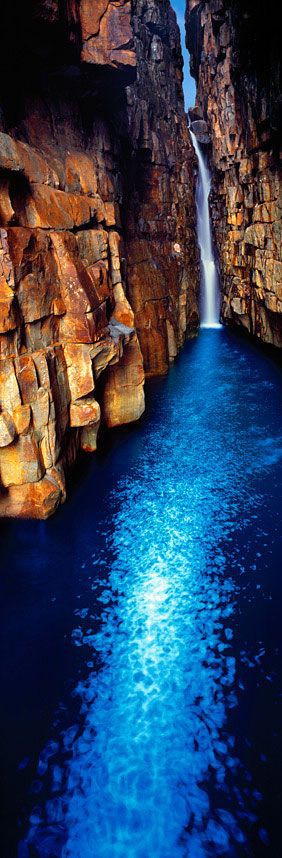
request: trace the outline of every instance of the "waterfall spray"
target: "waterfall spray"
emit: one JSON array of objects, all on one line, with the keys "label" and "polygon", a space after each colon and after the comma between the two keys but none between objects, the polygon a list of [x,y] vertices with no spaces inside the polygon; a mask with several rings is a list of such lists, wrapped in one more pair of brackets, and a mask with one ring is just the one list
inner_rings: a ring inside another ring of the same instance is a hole
[{"label": "waterfall spray", "polygon": [[217,271],[215,263],[212,242],[210,217],[209,208],[209,196],[211,184],[211,175],[198,142],[195,135],[190,128],[190,132],[195,151],[198,159],[199,170],[196,193],[197,229],[198,241],[200,250],[201,268],[201,327],[210,328],[221,327],[219,323],[219,287]]}]

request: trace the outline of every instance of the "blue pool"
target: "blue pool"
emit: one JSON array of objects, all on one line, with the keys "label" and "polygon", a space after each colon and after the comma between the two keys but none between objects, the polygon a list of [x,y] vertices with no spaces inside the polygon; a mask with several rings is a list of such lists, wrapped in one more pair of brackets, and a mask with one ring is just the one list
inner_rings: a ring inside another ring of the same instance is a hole
[{"label": "blue pool", "polygon": [[49,522],[6,522],[1,524],[1,755],[2,759],[1,858],[187,858],[280,856],[282,795],[281,760],[282,685],[281,680],[281,596],[282,374],[271,357],[237,336],[222,329],[202,331],[197,340],[188,343],[167,377],[147,384],[147,412],[139,426],[117,431],[105,439],[104,452],[83,462],[66,504]]}]

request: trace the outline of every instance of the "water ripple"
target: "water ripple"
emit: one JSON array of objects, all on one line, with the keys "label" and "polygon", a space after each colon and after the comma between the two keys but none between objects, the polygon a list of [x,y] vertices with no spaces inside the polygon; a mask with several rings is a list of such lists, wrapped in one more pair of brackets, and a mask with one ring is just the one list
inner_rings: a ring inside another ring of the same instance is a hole
[{"label": "water ripple", "polygon": [[[203,332],[191,358],[186,358],[185,373],[176,368],[168,383],[169,393],[159,401],[156,421],[145,425],[135,457],[107,497],[108,513],[102,517],[99,547],[86,556],[81,567],[90,573],[92,602],[75,610],[72,645],[81,649],[85,670],[74,691],[80,709],[76,724],[68,725],[43,751],[38,763],[37,783],[49,777],[48,800],[37,800],[30,818],[28,835],[21,843],[19,857],[31,856],[71,858],[170,858],[251,855],[252,827],[257,825],[261,795],[245,762],[240,759],[236,721],[239,695],[245,693],[241,670],[256,671],[257,681],[267,682],[264,664],[266,651],[263,641],[237,642],[240,599],[245,588],[252,604],[256,563],[269,553],[267,531],[262,528],[261,508],[267,503],[259,477],[279,461],[281,450],[278,434],[270,434],[265,411],[258,408],[262,391],[271,398],[273,387],[259,370],[251,379],[247,363],[235,374],[241,351],[219,332]],[[268,846],[268,832],[260,827],[258,836],[262,845]]]}]

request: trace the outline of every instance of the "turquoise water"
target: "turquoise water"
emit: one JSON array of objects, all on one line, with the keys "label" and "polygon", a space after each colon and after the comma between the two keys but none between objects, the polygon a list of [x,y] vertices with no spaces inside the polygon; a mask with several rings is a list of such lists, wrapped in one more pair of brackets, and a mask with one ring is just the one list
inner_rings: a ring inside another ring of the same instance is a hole
[{"label": "turquoise water", "polygon": [[278,856],[280,851],[281,777],[281,680],[278,669],[281,638],[281,476],[282,472],[281,373],[272,360],[250,344],[223,330],[202,331],[198,339],[188,343],[167,378],[147,384],[148,411],[139,426],[112,434],[106,451],[86,465],[69,501],[54,519],[46,523],[12,523],[3,525],[2,572],[2,630],[4,653],[1,687],[6,704],[2,717],[4,796],[2,803],[4,858],[173,858],[217,856]]}]

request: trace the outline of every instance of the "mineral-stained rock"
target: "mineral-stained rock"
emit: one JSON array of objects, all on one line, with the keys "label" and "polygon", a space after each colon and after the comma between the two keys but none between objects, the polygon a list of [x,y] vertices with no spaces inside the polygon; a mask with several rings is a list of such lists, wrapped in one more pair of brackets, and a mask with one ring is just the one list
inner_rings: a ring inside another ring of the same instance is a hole
[{"label": "mineral-stained rock", "polygon": [[0,217],[1,225],[5,227],[13,220],[15,214],[10,197],[9,184],[8,178],[5,175],[0,178]]},{"label": "mineral-stained rock", "polygon": [[136,66],[136,56],[133,45],[133,35],[131,25],[131,0],[94,0],[81,0],[80,14],[82,31],[82,52],[81,56],[83,61],[89,63],[123,69]]},{"label": "mineral-stained rock", "polygon": [[6,170],[11,170],[20,171],[22,168],[20,161],[16,144],[12,138],[8,135],[0,132],[0,168]]},{"label": "mineral-stained rock", "polygon": [[44,469],[38,454],[38,449],[35,440],[29,435],[21,436],[13,443],[0,449],[0,458],[1,480],[2,486],[7,487],[13,485],[21,485],[25,483],[37,482],[44,475]]},{"label": "mineral-stained rock", "polygon": [[45,186],[35,186],[27,192],[26,197],[21,199],[17,211],[17,216],[19,224],[24,227],[50,229],[58,229],[67,230],[89,223],[92,217],[96,216],[99,220],[103,220],[103,211],[101,199],[95,200],[91,197],[83,196],[76,194],[68,194],[60,190],[55,190],[44,185]]},{"label": "mineral-stained rock", "polygon": [[80,450],[95,451],[100,421],[110,427],[137,420],[144,411],[144,361],[147,374],[165,373],[187,334],[196,332],[198,320],[197,299],[198,271],[193,194],[195,179],[195,160],[189,136],[181,86],[182,70],[179,33],[169,1],[137,0],[72,0],[64,5],[55,0],[20,4],[13,47],[21,71],[15,84],[6,73],[10,60],[10,33],[14,33],[12,5],[6,7],[7,21],[1,21],[2,47],[0,57],[6,82],[0,106],[0,439],[0,514],[47,518],[65,498],[64,472],[75,460]]},{"label": "mineral-stained rock", "polygon": [[281,60],[281,49],[275,17],[271,11],[261,10],[250,0],[190,0],[187,4],[187,40],[191,55],[192,69],[197,81],[196,111],[207,123],[211,144],[210,157],[213,179],[211,201],[211,213],[221,272],[222,290],[222,321],[240,326],[266,343],[282,347],[281,260],[282,233],[281,222],[281,172],[279,168],[279,149],[282,143],[279,137],[281,98],[279,83],[279,71]]},{"label": "mineral-stained rock", "polygon": [[3,410],[7,410],[11,414],[15,408],[21,404],[21,400],[18,382],[16,376],[14,364],[12,360],[2,361],[0,363],[0,406]]},{"label": "mineral-stained rock", "polygon": [[38,383],[35,363],[30,355],[23,355],[15,359],[15,364],[20,391],[23,404],[28,404],[36,400],[38,395]]},{"label": "mineral-stained rock", "polygon": [[11,444],[14,439],[15,435],[15,427],[14,422],[11,416],[8,411],[3,411],[0,415],[0,447],[5,447],[10,444]]},{"label": "mineral-stained rock", "polygon": [[99,426],[98,420],[96,424],[91,424],[88,426],[84,426],[81,431],[80,441],[82,450],[85,452],[95,452],[97,448],[97,437]]},{"label": "mineral-stained rock", "polygon": [[135,335],[124,347],[123,355],[118,363],[113,366],[110,366],[104,383],[101,401],[101,407],[104,421],[108,427],[129,423],[133,420],[138,420],[144,411],[145,406],[143,385],[144,375],[142,358],[138,341]]},{"label": "mineral-stained rock", "polygon": [[38,518],[45,519],[55,512],[56,509],[62,500],[62,493],[60,488],[53,478],[46,475],[42,479],[35,483],[29,483],[22,485],[12,485],[8,491],[0,493],[0,516],[32,518]]},{"label": "mineral-stained rock", "polygon": [[19,315],[15,299],[15,295],[13,291],[2,277],[0,280],[0,334],[5,333],[16,328],[19,321]]},{"label": "mineral-stained rock", "polygon": [[90,196],[96,197],[97,193],[97,173],[93,161],[90,157],[83,153],[72,152],[67,154],[65,165],[66,185],[65,190],[72,193],[81,193]]},{"label": "mineral-stained rock", "polygon": [[87,425],[100,422],[100,407],[97,401],[93,397],[89,397],[73,402],[70,407],[70,425],[74,427],[89,426]]},{"label": "mineral-stained rock", "polygon": [[50,407],[50,400],[49,393],[48,389],[43,387],[39,387],[37,393],[36,399],[31,404],[31,408],[33,424],[35,430],[41,429],[43,427],[47,426],[49,421]]},{"label": "mineral-stained rock", "polygon": [[64,353],[67,367],[68,381],[72,400],[76,400],[92,392],[94,388],[94,381],[92,369],[91,354],[91,346],[80,344],[69,344],[64,345]]},{"label": "mineral-stained rock", "polygon": [[31,410],[30,405],[18,405],[13,412],[13,419],[16,429],[18,435],[22,434],[26,434],[28,430],[30,425],[31,415]]}]

